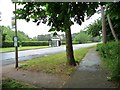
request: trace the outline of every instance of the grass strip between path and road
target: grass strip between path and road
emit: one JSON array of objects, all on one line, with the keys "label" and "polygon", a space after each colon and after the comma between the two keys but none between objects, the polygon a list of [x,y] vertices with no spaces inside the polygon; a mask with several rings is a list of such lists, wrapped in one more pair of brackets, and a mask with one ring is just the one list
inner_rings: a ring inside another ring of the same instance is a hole
[{"label": "grass strip between path and road", "polygon": [[[44,48],[48,48],[50,46],[25,46],[23,47],[18,47],[19,52],[20,51],[25,50],[38,49]],[[12,47],[8,48],[0,48],[0,52],[10,52],[15,51],[15,47]]]},{"label": "grass strip between path and road", "polygon": [[[26,70],[34,71],[37,72],[41,72],[54,74],[65,75],[69,76],[75,69],[77,67],[67,65],[66,62],[67,61],[65,52],[57,54],[44,57],[34,59],[26,61],[20,62],[20,68]],[[87,48],[81,48],[77,50],[74,51],[75,60],[79,62],[81,61],[84,56],[85,56],[89,49],[93,48],[91,47]]]}]

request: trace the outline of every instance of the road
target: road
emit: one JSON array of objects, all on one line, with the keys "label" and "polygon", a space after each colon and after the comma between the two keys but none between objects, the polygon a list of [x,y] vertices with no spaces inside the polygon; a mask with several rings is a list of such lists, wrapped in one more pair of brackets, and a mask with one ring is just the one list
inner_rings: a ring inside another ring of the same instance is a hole
[{"label": "road", "polygon": [[[66,50],[66,46],[61,46],[59,47],[53,47],[49,48],[37,49],[31,50],[19,51],[18,54],[18,59],[19,61],[30,60],[34,58],[46,56],[58,53],[63,52],[67,51]],[[15,52],[7,52],[3,53],[0,53],[0,56],[2,56],[2,58],[0,58],[0,62],[2,62],[2,66],[3,66],[15,63]],[[89,43],[87,44],[81,44],[73,45],[73,49],[75,50],[80,48],[89,47],[98,43]]]}]

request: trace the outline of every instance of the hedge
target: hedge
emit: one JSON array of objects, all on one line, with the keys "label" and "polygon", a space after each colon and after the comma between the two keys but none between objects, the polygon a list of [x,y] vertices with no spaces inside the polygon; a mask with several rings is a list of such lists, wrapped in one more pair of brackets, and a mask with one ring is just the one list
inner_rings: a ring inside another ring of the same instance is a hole
[{"label": "hedge", "polygon": [[[14,47],[14,42],[12,41],[4,41],[6,42],[2,42],[2,48],[9,47]],[[18,45],[19,47],[19,43],[18,41]]]},{"label": "hedge", "polygon": [[[73,41],[72,40],[72,44],[81,44],[79,42]],[[62,45],[66,45],[66,41],[62,41]]]},{"label": "hedge", "polygon": [[[18,42],[18,47],[19,45],[24,46],[48,46],[48,41],[25,41],[23,42]],[[14,47],[14,42],[12,41],[4,41],[6,42],[2,42],[2,48],[10,47]]]},{"label": "hedge", "polygon": [[48,41],[25,41],[20,43],[22,44],[20,45],[25,46],[48,46]]},{"label": "hedge", "polygon": [[103,60],[106,64],[109,69],[110,69],[111,73],[110,77],[109,78],[109,79],[114,80],[120,80],[120,42],[110,42],[106,44],[98,44],[97,46],[97,50],[98,50],[100,54],[103,59]]}]

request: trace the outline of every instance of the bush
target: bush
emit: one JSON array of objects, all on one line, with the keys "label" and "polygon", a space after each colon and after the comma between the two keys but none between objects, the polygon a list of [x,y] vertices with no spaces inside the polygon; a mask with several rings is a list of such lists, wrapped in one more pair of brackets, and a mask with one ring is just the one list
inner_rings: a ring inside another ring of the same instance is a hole
[{"label": "bush", "polygon": [[81,31],[78,35],[77,34],[73,40],[75,40],[73,41],[80,43],[78,44],[85,43],[91,40],[91,38],[85,31]]},{"label": "bush", "polygon": [[72,44],[80,44],[80,43],[76,41],[72,41]]},{"label": "bush", "polygon": [[106,44],[99,44],[97,45],[97,49],[102,57],[104,61],[105,62],[106,62],[108,68],[110,69],[111,73],[111,79],[114,80],[120,80],[120,42],[110,42]]},{"label": "bush", "polygon": [[25,41],[20,43],[22,44],[20,45],[25,46],[48,46],[48,41]]},{"label": "bush", "polygon": [[[72,44],[80,44],[80,43],[76,41],[72,41]],[[64,41],[62,41],[62,45],[66,45],[66,42]]]},{"label": "bush", "polygon": [[[19,45],[24,46],[48,46],[48,41],[25,41],[23,42],[18,42],[18,47]],[[6,42],[2,42],[2,48],[10,47],[14,47],[14,42],[12,41],[4,41]]]},{"label": "bush", "polygon": [[[6,42],[2,42],[2,48],[10,47],[14,47],[14,42],[12,41],[4,41]],[[19,47],[19,43],[18,41],[18,45]]]}]

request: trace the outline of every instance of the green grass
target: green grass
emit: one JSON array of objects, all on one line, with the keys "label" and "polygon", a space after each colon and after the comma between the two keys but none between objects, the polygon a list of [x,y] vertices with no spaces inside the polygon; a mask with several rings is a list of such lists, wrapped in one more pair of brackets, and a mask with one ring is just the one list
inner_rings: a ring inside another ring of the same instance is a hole
[{"label": "green grass", "polygon": [[25,88],[29,89],[32,88],[36,88],[33,86],[29,85],[22,82],[18,82],[18,81],[6,78],[2,80],[2,87],[3,89],[8,88]]},{"label": "green grass", "polygon": [[[33,71],[38,72],[52,73],[53,74],[69,75],[74,71],[76,67],[67,65],[66,63],[67,59],[66,58],[66,54],[64,53],[61,53],[53,55],[40,58],[33,59],[28,61],[25,61],[20,63],[20,67],[21,69]],[[74,51],[75,60],[80,62],[85,55],[91,47],[89,48],[82,48]]]},{"label": "green grass", "polygon": [[[24,47],[18,47],[18,49],[19,51],[24,50],[36,49],[47,48],[50,46],[26,46]],[[15,47],[12,47],[8,48],[0,48],[0,52],[8,52],[15,51]]]},{"label": "green grass", "polygon": [[110,73],[109,74],[108,80],[119,81],[120,81],[120,42],[109,42],[106,44],[99,44],[97,45],[97,49],[99,52],[101,56],[102,60],[103,63],[102,63],[105,68],[109,70]]}]

